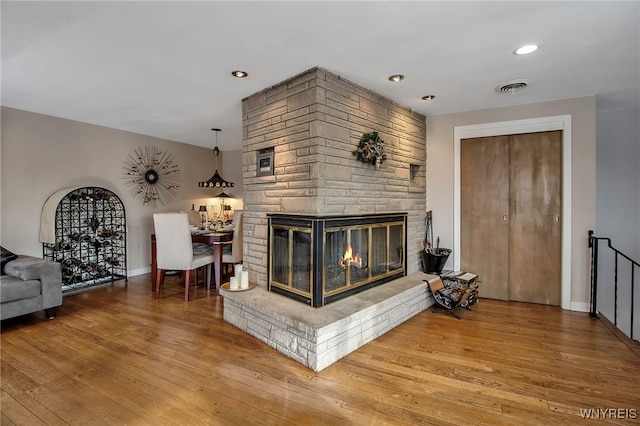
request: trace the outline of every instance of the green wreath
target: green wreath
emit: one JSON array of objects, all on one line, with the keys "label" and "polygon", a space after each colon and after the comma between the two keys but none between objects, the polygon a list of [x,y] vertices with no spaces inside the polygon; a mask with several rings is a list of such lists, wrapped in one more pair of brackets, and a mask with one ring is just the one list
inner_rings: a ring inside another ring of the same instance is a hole
[{"label": "green wreath", "polygon": [[364,133],[359,142],[358,148],[351,153],[356,156],[359,161],[380,167],[386,158],[386,155],[384,149],[384,142],[375,131],[371,133]]}]

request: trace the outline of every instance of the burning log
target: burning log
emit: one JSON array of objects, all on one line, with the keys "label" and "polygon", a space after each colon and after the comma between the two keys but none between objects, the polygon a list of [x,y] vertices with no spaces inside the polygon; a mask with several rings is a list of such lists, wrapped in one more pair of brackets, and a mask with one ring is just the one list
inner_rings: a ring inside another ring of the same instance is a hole
[{"label": "burning log", "polygon": [[353,255],[351,246],[348,247],[343,256],[339,259],[338,264],[341,268],[345,269],[350,266],[353,266],[357,268],[362,268],[362,260],[358,254]]}]

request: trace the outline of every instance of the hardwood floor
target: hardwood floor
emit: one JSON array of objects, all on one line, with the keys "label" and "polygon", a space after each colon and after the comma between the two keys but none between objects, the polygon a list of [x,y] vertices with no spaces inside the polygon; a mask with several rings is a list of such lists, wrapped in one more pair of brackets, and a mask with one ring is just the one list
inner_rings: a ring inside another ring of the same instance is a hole
[{"label": "hardwood floor", "polygon": [[225,425],[447,425],[582,424],[581,409],[620,409],[624,411],[600,413],[600,423],[627,424],[640,423],[640,358],[599,320],[590,319],[586,313],[565,312],[555,307],[483,299],[460,320],[442,312],[425,311],[317,374],[223,321],[222,299],[198,287],[187,304],[176,277],[169,277],[159,301],[152,297],[149,274],[106,287],[66,297],[55,320],[47,321],[41,313],[2,322],[1,343],[1,425],[35,425],[171,425],[202,424]]}]

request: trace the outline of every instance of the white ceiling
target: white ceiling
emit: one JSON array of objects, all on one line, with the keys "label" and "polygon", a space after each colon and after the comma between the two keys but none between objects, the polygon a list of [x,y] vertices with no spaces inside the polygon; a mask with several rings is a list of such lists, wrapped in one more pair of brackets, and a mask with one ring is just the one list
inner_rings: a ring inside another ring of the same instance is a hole
[{"label": "white ceiling", "polygon": [[[598,95],[598,109],[637,108],[640,104],[640,3],[602,1],[572,2],[429,2],[336,2],[244,2],[162,2],[15,2],[1,1],[2,105],[207,147],[214,147],[213,127],[222,128],[217,141],[220,149],[239,149],[242,144],[241,99],[317,65],[427,116],[593,95]],[[493,90],[500,83],[523,78],[533,81],[529,87],[514,94],[500,94]],[[513,49],[530,42],[538,43],[541,49],[528,56],[513,56]],[[248,71],[249,77],[238,80],[229,74],[236,69]],[[400,73],[407,77],[400,83],[391,83],[387,76]],[[421,101],[422,95],[436,95],[435,101]]]}]

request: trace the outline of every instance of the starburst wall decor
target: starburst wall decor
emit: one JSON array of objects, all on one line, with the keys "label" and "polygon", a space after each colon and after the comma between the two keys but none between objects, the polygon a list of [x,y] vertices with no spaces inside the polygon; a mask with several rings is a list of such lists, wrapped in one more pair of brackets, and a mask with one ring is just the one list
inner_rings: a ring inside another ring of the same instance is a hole
[{"label": "starburst wall decor", "polygon": [[156,207],[158,202],[164,205],[175,198],[181,185],[181,171],[173,155],[157,147],[139,147],[126,159],[123,169],[125,170],[123,178],[133,197],[141,200],[143,204]]}]

